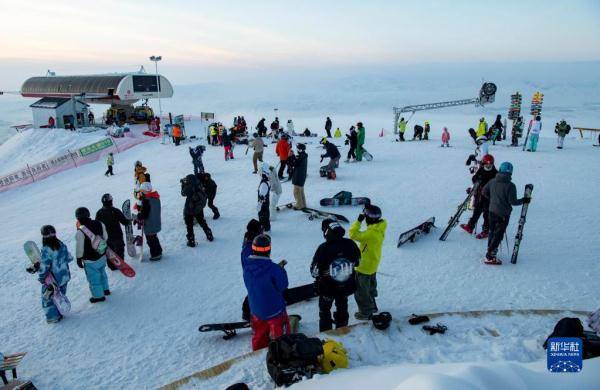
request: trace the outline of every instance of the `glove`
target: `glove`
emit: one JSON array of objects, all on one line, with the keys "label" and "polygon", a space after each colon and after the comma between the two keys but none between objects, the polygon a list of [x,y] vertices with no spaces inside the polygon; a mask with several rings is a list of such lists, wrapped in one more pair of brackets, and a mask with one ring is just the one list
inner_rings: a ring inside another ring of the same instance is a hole
[{"label": "glove", "polygon": [[287,264],[287,260],[283,259],[284,260],[282,260],[277,264],[282,268],[284,268]]},{"label": "glove", "polygon": [[357,219],[360,223],[361,222],[365,219],[365,215],[362,213],[360,214],[359,215]]},{"label": "glove", "polygon": [[26,271],[31,274],[33,274],[39,271],[40,265],[40,263],[35,263],[35,264],[31,266],[26,268]]},{"label": "glove", "polygon": [[83,269],[84,267],[83,259],[78,257],[76,261],[79,268]]},{"label": "glove", "polygon": [[529,204],[531,202],[531,198],[529,197],[524,197],[523,199],[523,203],[525,204]]}]

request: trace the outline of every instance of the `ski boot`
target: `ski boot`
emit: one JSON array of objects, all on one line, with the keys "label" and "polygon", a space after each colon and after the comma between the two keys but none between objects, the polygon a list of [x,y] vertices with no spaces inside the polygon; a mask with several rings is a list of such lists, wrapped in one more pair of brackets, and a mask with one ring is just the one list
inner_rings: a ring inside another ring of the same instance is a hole
[{"label": "ski boot", "polygon": [[473,228],[472,228],[466,224],[460,224],[460,227],[465,231],[470,234],[473,234]]},{"label": "ski boot", "polygon": [[191,238],[192,239],[188,238],[187,245],[189,247],[195,247],[196,245],[195,239]]},{"label": "ski boot", "polygon": [[209,229],[208,228],[205,232],[207,240],[211,242],[215,239],[214,238],[211,230]]},{"label": "ski boot", "polygon": [[162,256],[162,254],[158,254],[160,255],[154,256],[149,258],[150,261],[157,261],[161,260]]},{"label": "ski boot", "polygon": [[485,258],[484,261],[485,264],[492,265],[502,265],[502,261],[498,259],[497,258],[495,253],[493,254],[488,253]]},{"label": "ski boot", "polygon": [[213,215],[213,220],[217,220],[220,216],[220,214],[217,210]]},{"label": "ski boot", "polygon": [[489,235],[490,234],[486,231],[483,231],[481,232],[476,235],[476,239],[484,239],[488,237]]}]

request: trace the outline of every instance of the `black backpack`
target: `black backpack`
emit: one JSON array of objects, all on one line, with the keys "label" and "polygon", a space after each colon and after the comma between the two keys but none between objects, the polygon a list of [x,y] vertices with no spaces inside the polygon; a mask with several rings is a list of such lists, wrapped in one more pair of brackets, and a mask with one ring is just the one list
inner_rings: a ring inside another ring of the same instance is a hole
[{"label": "black backpack", "polygon": [[303,333],[283,335],[277,339],[270,342],[266,359],[267,367],[269,374],[277,386],[288,386],[303,379],[303,377],[310,378],[321,369],[317,358],[323,354],[323,348],[321,340],[317,338],[309,338]]}]

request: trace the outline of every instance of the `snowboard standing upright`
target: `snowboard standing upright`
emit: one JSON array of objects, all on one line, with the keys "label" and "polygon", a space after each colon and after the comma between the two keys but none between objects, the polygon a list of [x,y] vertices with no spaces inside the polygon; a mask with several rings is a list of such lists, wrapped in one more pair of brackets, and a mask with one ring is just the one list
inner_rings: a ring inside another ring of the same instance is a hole
[{"label": "snowboard standing upright", "polygon": [[[522,205],[521,213],[518,224],[517,231],[515,238],[514,246],[511,258],[511,263],[516,264],[521,242],[522,240],[524,227],[526,220],[526,215],[528,210],[529,202]],[[524,196],[530,199],[533,189],[533,184],[528,184],[525,187]]]},{"label": "snowboard standing upright", "polygon": [[135,251],[136,253],[134,257],[141,262],[143,259],[143,244],[144,232],[143,228],[144,226],[144,222],[140,214],[142,203],[141,199],[137,199],[136,203],[134,206],[136,213],[133,219],[133,227],[135,227],[134,232],[133,243],[135,247]]},{"label": "snowboard standing upright", "polygon": [[[52,273],[48,272],[47,276],[45,277],[44,284],[48,289],[47,291],[51,294],[51,298],[59,312],[63,316],[69,313],[71,308],[71,304],[67,297],[61,292]],[[32,269],[34,272],[39,269],[39,265],[41,260],[41,253],[36,243],[32,241],[26,241],[23,246],[25,252],[32,264]]]},{"label": "snowboard standing upright", "polygon": [[474,193],[476,193],[479,187],[479,183],[475,183],[471,190],[463,202],[459,205],[457,210],[455,214],[451,217],[448,224],[446,228],[438,240],[445,241],[450,232],[458,223],[463,212],[467,209],[471,199]]},{"label": "snowboard standing upright", "polygon": [[137,258],[136,248],[134,244],[134,240],[133,227],[132,222],[131,203],[129,199],[128,199],[123,202],[122,207],[122,211],[126,219],[127,219],[131,222],[129,224],[125,226],[126,243],[127,251],[128,255],[133,258]]}]

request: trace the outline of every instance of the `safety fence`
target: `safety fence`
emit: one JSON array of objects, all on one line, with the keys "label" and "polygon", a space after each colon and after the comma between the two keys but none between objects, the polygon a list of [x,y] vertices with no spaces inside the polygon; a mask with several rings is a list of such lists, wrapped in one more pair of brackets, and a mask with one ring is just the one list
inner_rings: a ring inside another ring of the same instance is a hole
[{"label": "safety fence", "polygon": [[127,136],[119,138],[108,137],[86,146],[80,148],[76,150],[68,150],[62,154],[34,164],[28,164],[22,168],[0,177],[0,192],[2,192],[38,181],[63,171],[97,161],[111,152],[115,153],[119,153],[139,144],[155,139],[151,137],[133,135],[131,132]]}]

